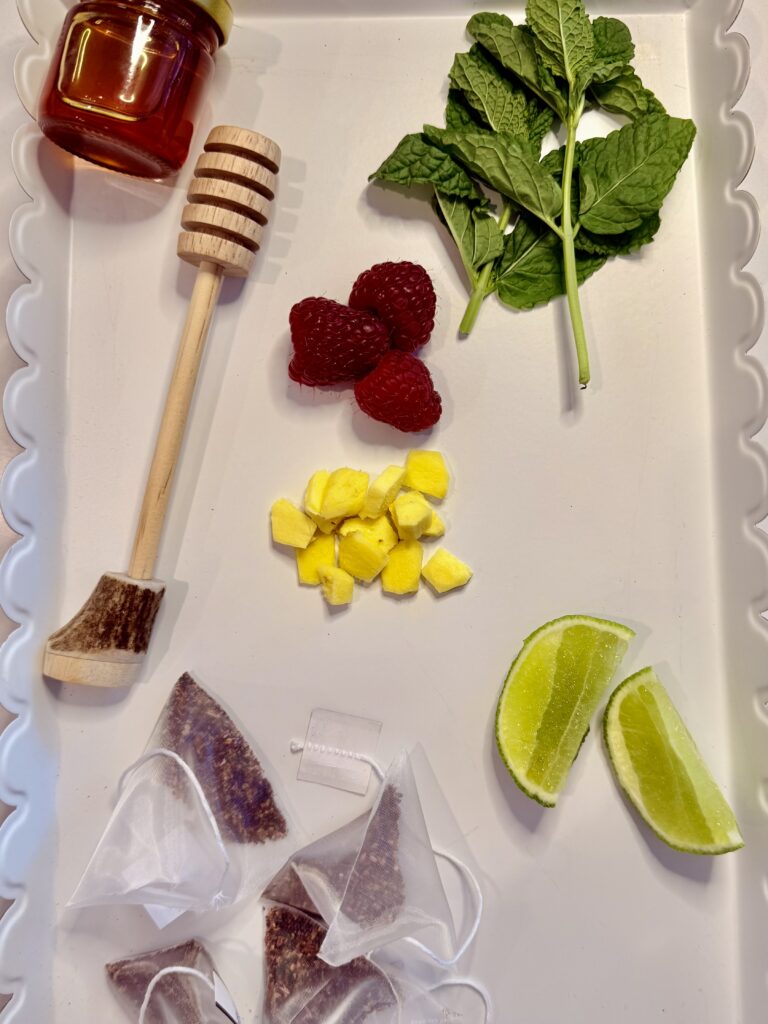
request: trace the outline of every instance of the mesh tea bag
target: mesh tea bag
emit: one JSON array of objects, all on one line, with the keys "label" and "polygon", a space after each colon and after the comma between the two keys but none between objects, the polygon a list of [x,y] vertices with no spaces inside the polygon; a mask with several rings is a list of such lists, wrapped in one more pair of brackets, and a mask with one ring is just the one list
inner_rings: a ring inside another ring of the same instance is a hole
[{"label": "mesh tea bag", "polygon": [[142,757],[125,773],[118,802],[69,905],[142,904],[161,928],[186,911],[205,912],[258,893],[296,844],[297,834],[257,754],[224,709],[186,673],[175,685]]},{"label": "mesh tea bag", "polygon": [[328,927],[320,954],[327,963],[337,966],[396,940],[417,934],[432,947],[447,952],[454,946],[453,921],[430,842],[409,758],[405,751],[394,760],[383,781],[371,812],[297,852],[265,891],[265,896],[320,915]]},{"label": "mesh tea bag", "polygon": [[195,939],[182,944],[116,961],[106,965],[106,972],[118,998],[132,1020],[142,1024],[226,1024],[227,1020],[239,1024],[239,1017],[230,996],[217,974],[213,961],[201,943]]},{"label": "mesh tea bag", "polygon": [[335,917],[341,902],[369,821],[369,814],[365,814],[346,825],[297,851],[264,890],[262,897],[321,917],[327,924]]},{"label": "mesh tea bag", "polygon": [[443,1024],[448,1021],[478,1024],[487,1019],[490,1002],[483,990],[472,981],[461,978],[438,982],[437,989],[450,985],[473,989],[480,998],[483,1008],[469,1016],[451,1009],[437,990],[406,976],[391,960],[359,957],[339,967],[332,967],[319,958],[319,952],[326,934],[326,928],[319,919],[288,906],[272,906],[267,913],[265,936],[265,975],[264,1024]]},{"label": "mesh tea bag", "polygon": [[403,751],[393,762],[385,776],[355,856],[338,909],[328,924],[328,930],[320,954],[329,964],[338,964],[404,937],[417,934],[432,947],[448,952],[455,943],[453,921],[432,848],[408,754]]},{"label": "mesh tea bag", "polygon": [[317,957],[326,932],[324,925],[315,917],[288,906],[272,906],[267,911],[265,933],[265,980],[264,1017],[269,1024],[359,1024],[369,1021],[374,1013],[380,1020],[394,1023],[396,1019],[391,1013],[397,1006],[396,996],[383,973],[365,958],[357,958],[340,967],[332,967]]}]

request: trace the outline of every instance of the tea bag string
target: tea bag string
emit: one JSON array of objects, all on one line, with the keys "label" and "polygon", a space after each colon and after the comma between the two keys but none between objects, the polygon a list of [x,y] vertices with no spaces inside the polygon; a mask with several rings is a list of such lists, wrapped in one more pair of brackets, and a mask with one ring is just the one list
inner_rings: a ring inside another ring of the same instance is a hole
[{"label": "tea bag string", "polygon": [[[484,1004],[484,1019],[483,1024],[491,1024],[492,1018],[492,1003],[490,995],[484,986],[470,978],[457,977],[444,979],[428,989],[430,994],[438,991],[443,988],[452,987],[468,988],[476,993]],[[382,970],[376,962],[368,956],[370,960],[380,971],[382,976],[391,990],[396,1003],[398,1024],[401,1024],[404,1006],[401,994],[386,970]]]},{"label": "tea bag string", "polygon": [[118,791],[121,792],[127,777],[133,772],[149,761],[159,756],[166,757],[174,761],[185,773],[195,792],[206,817],[210,825],[217,844],[224,858],[225,866],[222,876],[222,882],[228,870],[230,861],[215,815],[195,773],[182,757],[170,749],[159,747],[147,752],[125,770],[121,776],[118,785]]},{"label": "tea bag string", "polygon": [[[443,959],[437,953],[420,941],[410,936],[403,940],[417,948],[441,967],[449,968],[455,965],[465,954],[476,938],[481,922],[484,909],[484,900],[481,888],[473,872],[463,860],[443,850],[433,847],[434,854],[452,863],[464,878],[473,894],[475,903],[475,914],[473,922],[465,939],[452,957]],[[334,748],[310,742],[306,743],[294,740],[290,744],[291,753],[301,753],[305,748],[363,762],[371,767],[379,782],[383,782],[385,775],[383,768],[374,758],[364,754],[341,748]],[[468,982],[469,987],[474,987],[472,982]]]},{"label": "tea bag string", "polygon": [[295,754],[301,753],[305,750],[332,755],[338,757],[358,761],[369,765],[379,781],[382,782],[385,776],[383,769],[373,757],[351,750],[308,741],[304,742],[295,740],[290,742],[290,751]]},{"label": "tea bag string", "polygon": [[475,992],[483,1002],[484,1008],[484,1024],[491,1024],[492,1018],[492,1002],[491,997],[486,988],[479,983],[470,978],[457,977],[445,979],[439,982],[430,989],[430,992],[436,992],[443,988],[453,987],[464,988],[468,988]]},{"label": "tea bag string", "polygon": [[196,977],[204,983],[211,991],[215,996],[215,987],[213,981],[200,971],[194,968],[178,965],[180,966],[171,966],[161,969],[151,980],[145,992],[144,998],[139,1013],[138,1024],[145,1024],[146,1016],[154,990],[158,983],[165,977],[172,974],[178,974]]},{"label": "tea bag string", "polygon": [[433,847],[433,851],[436,855],[453,864],[466,881],[474,896],[475,906],[475,915],[471,926],[464,940],[453,956],[449,958],[442,958],[429,947],[417,939],[407,936],[404,941],[419,949],[441,967],[448,968],[458,963],[468,950],[476,938],[481,922],[484,909],[484,900],[481,888],[473,872],[465,862],[454,855],[442,850]]}]

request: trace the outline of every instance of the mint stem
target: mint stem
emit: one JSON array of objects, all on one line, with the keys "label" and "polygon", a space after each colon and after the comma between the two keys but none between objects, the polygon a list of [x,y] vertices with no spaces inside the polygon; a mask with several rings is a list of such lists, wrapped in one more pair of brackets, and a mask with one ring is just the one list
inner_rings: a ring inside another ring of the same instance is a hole
[{"label": "mint stem", "polygon": [[[471,295],[468,305],[459,327],[459,332],[464,335],[470,335],[478,316],[483,302],[494,289],[489,287],[494,267],[496,261],[492,261],[483,266]],[[503,235],[508,225],[513,211],[511,203],[506,203],[498,220],[499,228]]]},{"label": "mint stem", "polygon": [[463,317],[459,326],[459,332],[464,335],[469,335],[474,326],[487,293],[491,270],[493,265],[489,262],[482,270]]},{"label": "mint stem", "polygon": [[563,201],[562,222],[564,263],[566,292],[576,349],[579,375],[579,384],[585,389],[590,381],[590,371],[586,335],[580,303],[574,243],[575,232],[572,221],[571,200],[576,141],[576,128],[585,104],[583,98],[574,111],[568,114],[567,121],[567,134],[562,186]]}]

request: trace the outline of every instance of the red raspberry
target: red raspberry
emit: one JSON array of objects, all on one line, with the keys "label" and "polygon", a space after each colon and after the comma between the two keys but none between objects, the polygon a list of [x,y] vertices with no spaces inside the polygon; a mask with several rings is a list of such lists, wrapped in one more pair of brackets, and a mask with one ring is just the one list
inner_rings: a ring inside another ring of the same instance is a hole
[{"label": "red raspberry", "polygon": [[289,366],[289,375],[295,381],[312,386],[329,385],[359,379],[374,368],[389,346],[389,336],[386,327],[374,316],[322,297],[309,297],[293,306],[289,319],[293,346],[295,354]]},{"label": "red raspberry", "polygon": [[375,370],[355,385],[354,392],[359,406],[368,416],[391,425],[404,432],[417,432],[430,428],[439,420],[442,410],[441,398],[435,389],[429,371],[419,359],[411,354],[396,350],[385,353]]},{"label": "red raspberry", "polygon": [[431,279],[423,267],[404,261],[381,263],[364,272],[357,279],[350,294],[349,305],[354,309],[370,311],[378,315],[391,332],[391,345],[406,352],[416,351],[429,340],[434,326],[436,299]]}]

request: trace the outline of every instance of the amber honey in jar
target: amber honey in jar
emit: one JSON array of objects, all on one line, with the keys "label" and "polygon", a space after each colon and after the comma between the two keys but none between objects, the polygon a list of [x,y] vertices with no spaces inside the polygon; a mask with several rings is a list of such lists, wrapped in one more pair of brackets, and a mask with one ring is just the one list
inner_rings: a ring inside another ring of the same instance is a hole
[{"label": "amber honey in jar", "polygon": [[234,20],[229,0],[81,0],[68,12],[41,97],[37,119],[44,134],[59,146],[95,163],[130,174],[155,178],[167,177],[179,170],[186,159],[204,89],[213,72],[215,52],[227,39]]}]

